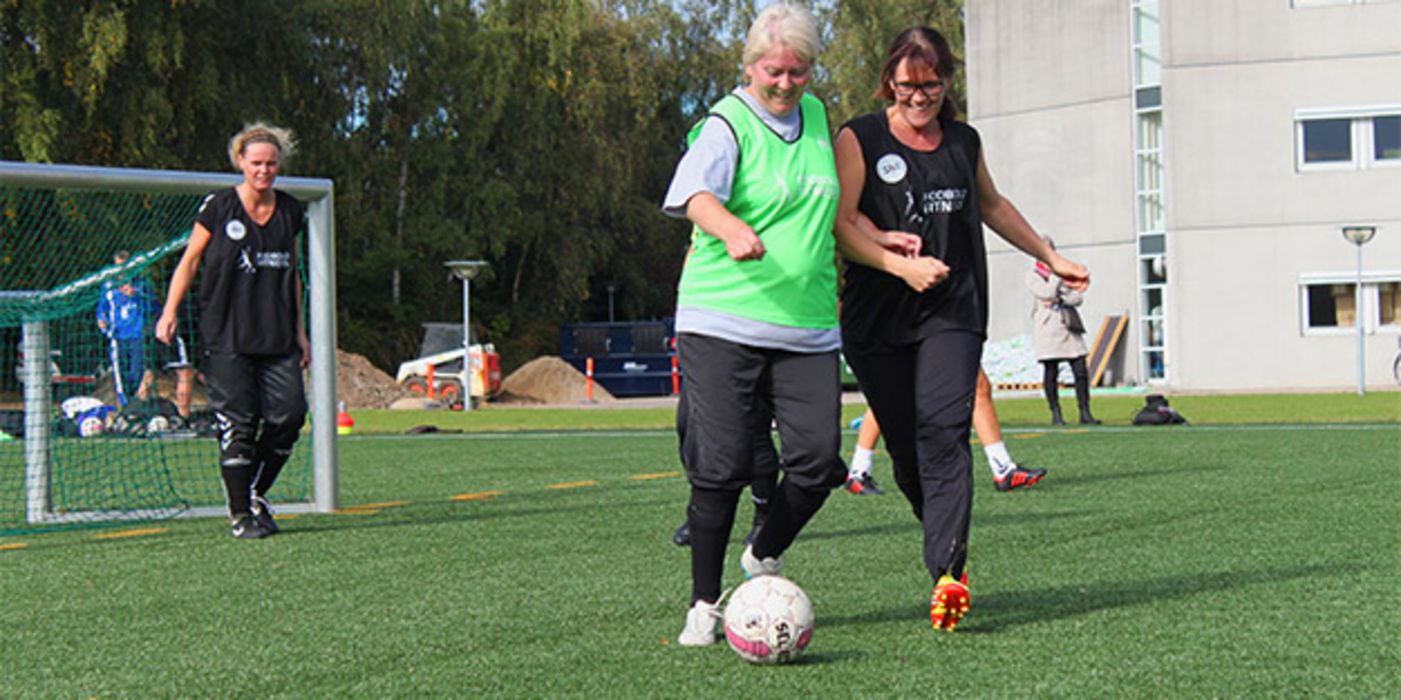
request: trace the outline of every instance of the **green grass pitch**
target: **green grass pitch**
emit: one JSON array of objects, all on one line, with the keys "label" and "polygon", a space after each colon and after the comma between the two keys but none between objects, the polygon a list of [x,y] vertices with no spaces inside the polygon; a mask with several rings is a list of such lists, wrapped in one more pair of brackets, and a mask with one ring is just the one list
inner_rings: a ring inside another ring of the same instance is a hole
[{"label": "green grass pitch", "polygon": [[[1016,459],[1051,469],[1047,480],[1028,490],[998,494],[975,446],[976,489],[971,546],[972,611],[955,634],[932,631],[927,620],[929,581],[920,561],[920,531],[881,457],[875,473],[888,495],[862,498],[836,491],[786,556],[786,571],[809,593],[817,614],[817,633],[802,663],[788,667],[749,667],[723,644],[698,650],[676,646],[689,588],[689,556],[668,540],[682,516],[686,492],[670,431],[660,429],[357,436],[341,440],[343,513],[284,518],[282,535],[263,541],[234,541],[222,520],[187,520],[0,538],[0,697],[925,697],[1384,697],[1401,688],[1400,536],[1395,490],[1401,433],[1394,421],[1323,424],[1202,424],[1166,428],[1010,429],[1007,442]],[[746,502],[736,525],[725,585],[738,584],[738,546],[751,514]]]}]

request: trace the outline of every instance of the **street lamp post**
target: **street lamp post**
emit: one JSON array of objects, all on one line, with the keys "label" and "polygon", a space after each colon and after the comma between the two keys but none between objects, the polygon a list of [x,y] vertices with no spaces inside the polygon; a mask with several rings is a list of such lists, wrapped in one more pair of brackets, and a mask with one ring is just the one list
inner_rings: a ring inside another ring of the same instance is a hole
[{"label": "street lamp post", "polygon": [[1376,232],[1376,226],[1344,226],[1342,230],[1343,237],[1357,247],[1357,256],[1354,323],[1357,330],[1357,392],[1359,396],[1365,395],[1365,327],[1363,311],[1362,264],[1362,246],[1371,240]]},{"label": "street lamp post", "polygon": [[462,332],[463,354],[463,411],[472,411],[471,381],[474,376],[470,346],[470,282],[488,263],[478,260],[456,260],[444,263],[455,277],[461,280],[463,296],[463,327]]}]

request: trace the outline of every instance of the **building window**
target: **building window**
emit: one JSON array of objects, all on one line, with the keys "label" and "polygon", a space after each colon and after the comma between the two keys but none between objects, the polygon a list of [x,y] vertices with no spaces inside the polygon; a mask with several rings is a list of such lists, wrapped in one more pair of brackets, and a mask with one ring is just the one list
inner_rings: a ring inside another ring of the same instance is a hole
[{"label": "building window", "polygon": [[1306,286],[1306,328],[1352,327],[1355,317],[1355,285],[1345,284],[1315,284]]},{"label": "building window", "polygon": [[1303,8],[1333,6],[1344,5],[1355,5],[1370,4],[1396,1],[1394,0],[1291,0],[1291,7],[1296,8]]},{"label": "building window", "polygon": [[1401,166],[1401,105],[1376,108],[1360,108],[1325,110],[1301,110],[1296,113],[1296,135],[1297,167],[1299,171],[1320,170],[1358,169]]},{"label": "building window", "polygon": [[1300,281],[1302,328],[1311,334],[1342,330],[1354,331],[1360,318],[1367,333],[1383,332],[1394,333],[1401,332],[1401,277],[1393,272],[1364,274],[1361,293],[1361,313],[1357,312],[1359,298],[1356,281],[1346,281],[1350,274],[1310,274]]},{"label": "building window", "polygon": [[1385,282],[1378,285],[1379,324],[1386,327],[1401,328],[1401,281]]},{"label": "building window", "polygon": [[1303,160],[1304,164],[1349,162],[1353,160],[1352,151],[1352,121],[1345,119],[1323,119],[1303,122],[1301,126],[1303,141]]},{"label": "building window", "polygon": [[1373,156],[1375,160],[1401,160],[1401,115],[1376,117],[1372,120],[1373,138]]}]

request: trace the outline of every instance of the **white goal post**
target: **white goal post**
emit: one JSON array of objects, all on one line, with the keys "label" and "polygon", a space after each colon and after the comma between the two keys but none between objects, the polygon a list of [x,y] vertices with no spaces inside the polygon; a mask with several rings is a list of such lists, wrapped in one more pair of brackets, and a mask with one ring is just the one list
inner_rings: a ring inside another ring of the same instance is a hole
[{"label": "white goal post", "polygon": [[[311,425],[312,492],[310,502],[279,504],[279,512],[332,512],[339,507],[336,420],[336,316],[333,182],[327,178],[279,177],[275,186],[305,202],[308,219],[306,262],[310,297],[311,383],[310,408],[313,418]],[[83,189],[174,194],[199,194],[238,184],[242,179],[234,174],[23,163],[0,161],[0,186],[40,189]],[[26,491],[28,519],[32,524],[63,522],[76,514],[53,513],[48,507],[49,469],[47,462],[52,434],[48,369],[42,361],[25,362],[25,431]],[[27,358],[49,357],[49,340],[42,321],[23,323],[23,349]],[[136,511],[116,513],[83,513],[83,519],[163,517],[170,513]],[[178,513],[182,517],[206,517],[226,514],[222,507],[197,506]],[[217,473],[211,469],[210,479],[217,479]]]}]

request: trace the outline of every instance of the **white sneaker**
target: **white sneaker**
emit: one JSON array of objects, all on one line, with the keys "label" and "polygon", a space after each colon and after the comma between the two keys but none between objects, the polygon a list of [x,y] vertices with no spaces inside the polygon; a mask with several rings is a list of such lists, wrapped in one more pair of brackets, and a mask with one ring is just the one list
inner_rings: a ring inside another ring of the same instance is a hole
[{"label": "white sneaker", "polygon": [[745,548],[741,557],[741,565],[747,579],[764,575],[779,575],[783,565],[781,558],[777,557],[766,557],[761,560],[753,554],[753,547],[750,545]]},{"label": "white sneaker", "polygon": [[722,615],[719,602],[713,603],[708,603],[702,600],[697,600],[687,613],[685,628],[677,637],[678,644],[682,646],[708,646],[714,644],[716,639],[715,625]]}]

